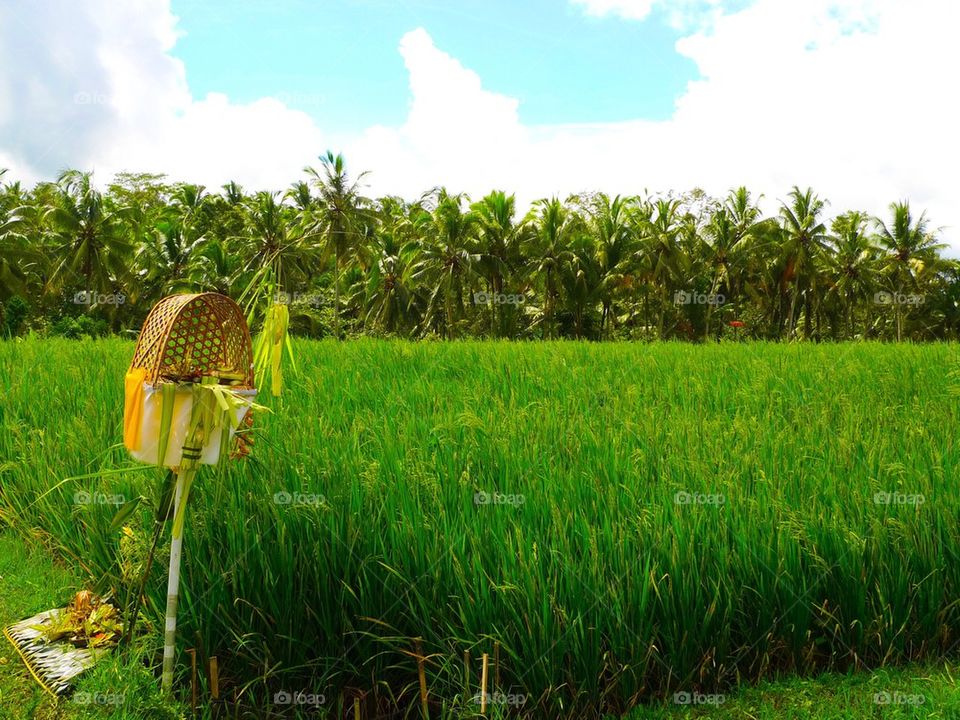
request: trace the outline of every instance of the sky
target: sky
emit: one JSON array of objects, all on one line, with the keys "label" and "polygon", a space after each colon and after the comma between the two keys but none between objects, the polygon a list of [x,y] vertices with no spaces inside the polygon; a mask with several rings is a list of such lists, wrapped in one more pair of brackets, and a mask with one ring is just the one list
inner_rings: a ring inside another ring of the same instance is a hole
[{"label": "sky", "polygon": [[92,170],[101,184],[120,171],[151,171],[214,188],[233,179],[249,190],[286,188],[328,149],[343,152],[352,171],[368,170],[367,193],[415,197],[438,184],[479,197],[495,187],[516,193],[521,206],[538,197],[594,190],[628,194],[700,188],[719,198],[735,185],[747,185],[772,213],[793,185],[810,186],[831,201],[830,215],[857,208],[884,217],[891,202],[908,198],[960,255],[960,161],[958,85],[960,5],[952,0],[275,0],[0,0],[0,165],[25,182],[54,178],[66,166]]}]

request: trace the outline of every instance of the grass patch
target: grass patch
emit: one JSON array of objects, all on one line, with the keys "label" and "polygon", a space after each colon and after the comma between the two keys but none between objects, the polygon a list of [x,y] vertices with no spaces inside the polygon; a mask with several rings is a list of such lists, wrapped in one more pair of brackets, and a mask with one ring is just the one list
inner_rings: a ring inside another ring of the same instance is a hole
[{"label": "grass patch", "polygon": [[[476,691],[480,654],[499,651],[500,692],[526,696],[531,712],[558,718],[619,713],[684,692],[727,693],[740,684],[955,659],[960,633],[960,574],[958,409],[950,372],[960,360],[956,346],[734,344],[717,346],[548,343],[421,342],[297,342],[301,371],[282,400],[261,397],[275,412],[257,418],[257,444],[251,461],[200,473],[189,512],[179,633],[182,645],[223,657],[224,683],[266,703],[279,691],[324,694],[333,704],[362,693],[369,707],[417,705],[416,638],[430,657],[424,672],[437,708]],[[0,509],[21,532],[39,526],[102,587],[125,593],[130,554],[109,524],[115,508],[89,499],[154,493],[152,473],[126,473],[58,486],[64,477],[131,466],[120,446],[122,378],[133,344],[116,340],[78,342],[29,340],[0,344]],[[165,586],[159,562],[144,616],[157,627]],[[145,509],[130,524],[141,541],[150,531]]]},{"label": "grass patch", "polygon": [[[86,718],[102,718],[106,720],[159,720],[180,717],[175,708],[160,698],[156,680],[137,654],[130,657],[115,654],[102,660],[79,679],[75,694],[56,701],[35,682],[5,637],[0,645],[0,717],[4,720],[82,720]],[[54,562],[42,549],[25,545],[23,539],[8,532],[0,532],[0,624],[5,625],[44,610],[65,605],[75,591],[83,587],[81,578],[67,567]]]}]

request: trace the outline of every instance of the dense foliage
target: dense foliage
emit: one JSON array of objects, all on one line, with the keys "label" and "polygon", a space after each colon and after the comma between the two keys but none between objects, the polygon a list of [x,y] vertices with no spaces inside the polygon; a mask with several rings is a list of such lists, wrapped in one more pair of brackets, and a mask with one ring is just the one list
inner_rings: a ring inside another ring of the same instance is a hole
[{"label": "dense foliage", "polygon": [[[260,398],[276,411],[258,416],[252,458],[200,473],[190,502],[178,637],[181,647],[219,656],[224,679],[263,700],[282,690],[326,695],[332,717],[354,717],[337,704],[361,696],[365,717],[392,717],[380,703],[418,709],[417,637],[429,659],[424,669],[432,704],[466,705],[479,684],[481,653],[500,654],[494,690],[526,701],[505,710],[533,718],[591,718],[679,692],[718,693],[738,683],[785,674],[878,667],[950,656],[960,647],[960,513],[957,385],[955,345],[729,343],[722,345],[465,342],[447,343],[296,341],[303,372],[295,396]],[[45,541],[99,580],[96,590],[127,600],[138,582],[154,516],[145,506],[127,520],[129,533],[109,526],[119,503],[140,493],[156,498],[157,471],[107,473],[131,464],[119,445],[124,374],[134,344],[116,339],[77,341],[28,339],[0,344],[0,522]],[[166,583],[163,562],[153,567],[144,614],[160,644]],[[181,688],[189,688],[188,657],[180,652]]]},{"label": "dense foliage", "polygon": [[436,188],[412,203],[396,197],[368,198],[362,195],[362,177],[350,178],[341,157],[328,154],[285,192],[246,193],[233,182],[214,193],[199,185],[166,183],[161,175],[123,174],[101,192],[88,175],[74,170],[27,190],[13,182],[0,187],[0,301],[4,306],[2,329],[8,334],[35,328],[62,335],[86,335],[137,327],[153,303],[166,293],[210,289],[239,296],[260,268],[269,267],[278,298],[290,303],[294,332],[315,336],[368,334],[425,337],[704,339],[708,337],[938,339],[960,335],[960,273],[956,262],[944,258],[935,230],[905,202],[891,204],[889,218],[879,219],[857,211],[843,212],[828,223],[825,201],[810,190],[793,189],[775,217],[762,217],[755,197],[742,187],[718,201],[697,190],[678,196],[612,197],[599,193],[539,200],[521,217],[513,196],[497,190],[477,200]]}]

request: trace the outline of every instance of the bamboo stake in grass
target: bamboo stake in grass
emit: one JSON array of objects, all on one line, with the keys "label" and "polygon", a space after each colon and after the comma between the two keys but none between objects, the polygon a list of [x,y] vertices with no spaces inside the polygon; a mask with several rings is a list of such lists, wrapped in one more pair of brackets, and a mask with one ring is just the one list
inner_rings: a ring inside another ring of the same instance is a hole
[{"label": "bamboo stake in grass", "polygon": [[424,719],[429,719],[428,694],[425,674],[423,650],[421,640],[417,638],[416,643],[416,648],[418,668],[418,673],[420,689],[421,705]]},{"label": "bamboo stake in grass", "polygon": [[361,717],[360,712],[360,702],[358,697],[354,697],[353,702],[354,720],[360,720]]},{"label": "bamboo stake in grass", "polygon": [[192,648],[187,650],[187,652],[190,656],[191,660],[191,709],[195,714],[197,707],[197,665],[196,650]]},{"label": "bamboo stake in grass", "polygon": [[483,652],[482,659],[481,686],[481,714],[485,714],[486,710],[487,700],[488,667],[488,654]]},{"label": "bamboo stake in grass", "polygon": [[[175,470],[176,480],[168,581],[161,688],[166,695],[172,693],[180,570],[185,515],[190,488],[198,470],[202,451],[214,426],[214,415],[217,401],[210,390],[201,386],[217,385],[217,378],[204,376],[199,385],[193,385],[192,390],[193,395],[189,428],[181,452],[181,466]],[[215,658],[210,659],[215,669]],[[229,431],[224,427],[223,432]]]},{"label": "bamboo stake in grass", "polygon": [[209,670],[211,693],[212,699],[215,701],[219,699],[219,684],[218,661],[216,656],[212,656],[209,661]]},{"label": "bamboo stake in grass", "polygon": [[182,552],[184,510],[195,469],[177,471],[177,475],[174,503],[174,518],[168,574],[167,603],[166,602],[163,660],[161,682],[161,688],[165,694],[171,694],[173,678],[180,568]]}]

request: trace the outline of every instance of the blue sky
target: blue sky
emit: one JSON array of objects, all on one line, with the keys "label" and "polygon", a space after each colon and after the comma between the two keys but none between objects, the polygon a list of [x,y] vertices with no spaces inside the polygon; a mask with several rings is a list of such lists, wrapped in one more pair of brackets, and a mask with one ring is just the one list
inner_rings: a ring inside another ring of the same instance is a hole
[{"label": "blue sky", "polygon": [[672,114],[674,102],[697,72],[694,63],[673,49],[681,33],[655,14],[646,22],[626,22],[616,16],[590,17],[579,7],[552,0],[326,0],[319,2],[288,0],[268,3],[219,0],[172,0],[182,33],[172,53],[188,67],[191,93],[201,97],[212,91],[227,93],[235,102],[247,102],[263,96],[281,96],[289,106],[306,112],[330,132],[341,133],[375,124],[400,125],[406,116],[409,101],[408,76],[397,48],[403,34],[422,26],[438,46],[482,77],[486,88],[519,99],[520,119],[528,125],[619,121],[640,118],[662,121]]}]

